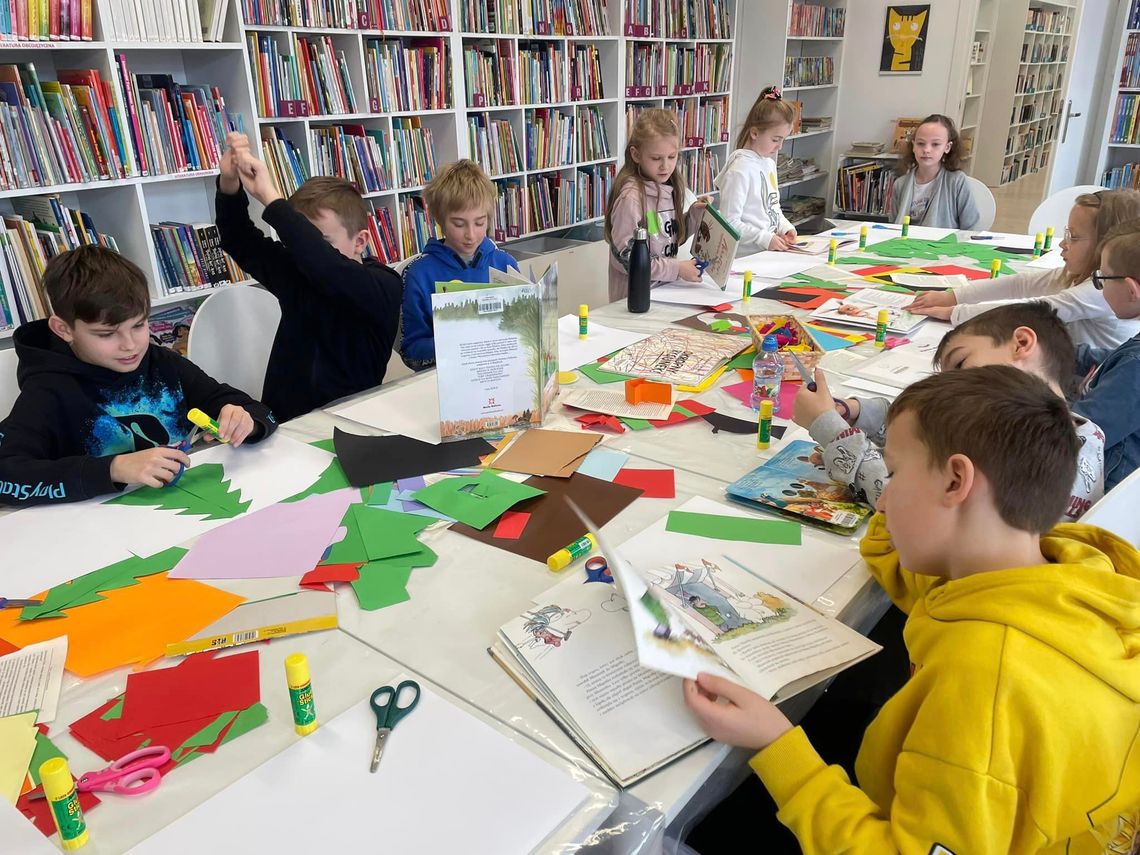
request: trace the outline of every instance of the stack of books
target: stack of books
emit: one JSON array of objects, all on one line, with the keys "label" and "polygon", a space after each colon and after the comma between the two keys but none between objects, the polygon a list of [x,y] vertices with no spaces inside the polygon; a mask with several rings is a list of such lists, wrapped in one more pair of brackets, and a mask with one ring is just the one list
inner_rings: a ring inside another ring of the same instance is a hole
[{"label": "stack of books", "polygon": [[66,2],[39,3],[34,0],[4,0],[0,5],[0,41],[91,40],[93,28],[93,0],[70,0]]},{"label": "stack of books", "polygon": [[520,89],[522,102],[528,104],[545,104],[567,101],[565,79],[563,73],[565,53],[561,46],[552,41],[519,42]]},{"label": "stack of books", "polygon": [[612,156],[604,117],[600,108],[596,107],[578,108],[577,115],[578,160],[585,162],[609,158]]},{"label": "stack of books", "polygon": [[393,40],[388,39],[367,39],[365,45],[365,68],[369,100],[369,111],[374,112],[416,111],[447,109],[451,107],[450,77],[448,71],[446,41],[442,39]]},{"label": "stack of books", "polygon": [[288,138],[281,127],[268,127],[262,129],[262,147],[265,157],[265,161],[275,184],[283,195],[287,197],[293,194],[309,177],[308,167],[305,157],[292,140]]},{"label": "stack of books", "polygon": [[[165,42],[191,43],[200,42],[217,42],[222,40],[228,0],[150,0],[146,3],[134,4],[120,0],[100,3],[100,21],[104,39],[116,41]],[[79,3],[63,0],[48,4],[49,13],[64,14],[70,4],[73,16],[80,5],[87,8],[89,16],[90,2]],[[11,6],[11,0],[0,5]],[[24,5],[17,1],[16,6]]]},{"label": "stack of books", "polygon": [[361,193],[375,193],[385,191],[392,187],[392,176],[388,152],[388,139],[383,129],[367,129],[358,123],[344,125],[316,126],[310,127],[310,142],[315,172],[321,175],[335,176],[352,182]]},{"label": "stack of books", "polygon": [[491,45],[470,43],[464,45],[464,65],[466,77],[467,107],[508,106],[519,103],[515,82],[514,66],[515,62],[511,41],[496,40]]},{"label": "stack of books", "polygon": [[825,209],[825,200],[820,197],[816,197],[797,195],[792,195],[782,201],[781,206],[784,214],[792,223],[801,222],[816,216],[823,216]]},{"label": "stack of books", "polygon": [[167,221],[149,225],[161,275],[160,288],[164,295],[207,290],[219,285],[243,281],[246,276],[221,248],[221,237],[216,226],[210,223],[192,224]]},{"label": "stack of books", "polygon": [[819,173],[819,167],[813,160],[792,157],[781,153],[777,159],[777,178],[780,185],[809,178]]},{"label": "stack of books", "polygon": [[425,185],[435,176],[437,169],[435,149],[430,128],[422,126],[419,117],[393,118],[393,132],[396,163],[396,173],[398,185],[402,188]]},{"label": "stack of books", "polygon": [[471,114],[467,118],[469,149],[473,158],[487,174],[493,176],[519,172],[523,169],[522,160],[513,127],[507,119],[495,119],[486,114]]},{"label": "stack of books", "polygon": [[370,212],[368,221],[366,255],[377,259],[386,264],[400,260],[399,245],[389,209],[385,207],[377,208],[373,207]]},{"label": "stack of books", "polygon": [[574,162],[574,121],[572,116],[547,108],[541,108],[530,113],[526,128],[527,168],[531,170],[554,168]]}]

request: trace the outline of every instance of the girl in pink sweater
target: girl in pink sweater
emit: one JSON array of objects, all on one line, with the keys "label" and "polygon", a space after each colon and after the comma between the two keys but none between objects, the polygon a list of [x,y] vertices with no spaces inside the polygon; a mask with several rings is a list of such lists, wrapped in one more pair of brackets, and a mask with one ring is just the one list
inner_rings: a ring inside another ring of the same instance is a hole
[{"label": "girl in pink sweater", "polygon": [[699,283],[701,275],[692,259],[677,260],[678,247],[695,231],[708,200],[697,199],[682,218],[677,214],[684,209],[685,181],[677,167],[680,149],[680,132],[675,113],[661,109],[648,109],[639,116],[631,133],[626,148],[624,165],[616,177],[608,202],[604,226],[605,237],[611,248],[609,270],[609,297],[612,302],[626,298],[628,291],[629,256],[636,228],[645,227],[649,234],[652,286],[680,280]]}]

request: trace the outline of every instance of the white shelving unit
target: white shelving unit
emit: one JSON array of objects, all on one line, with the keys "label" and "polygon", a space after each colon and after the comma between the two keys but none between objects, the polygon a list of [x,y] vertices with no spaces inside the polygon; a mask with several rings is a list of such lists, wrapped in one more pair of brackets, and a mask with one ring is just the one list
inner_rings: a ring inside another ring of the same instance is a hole
[{"label": "white shelving unit", "polygon": [[990,66],[990,57],[993,47],[992,38],[996,21],[995,4],[1000,0],[979,0],[975,16],[970,61],[965,73],[965,84],[958,119],[963,168],[969,173],[973,165],[975,144],[984,106]]},{"label": "white shelving unit", "polygon": [[1132,123],[1132,116],[1140,113],[1140,0],[1132,0],[1121,4],[1106,40],[1109,62],[1105,76],[1108,90],[1101,112],[1102,118],[1100,137],[1097,151],[1095,179],[1105,186],[1112,188],[1140,187],[1140,130],[1136,129],[1140,122]]}]

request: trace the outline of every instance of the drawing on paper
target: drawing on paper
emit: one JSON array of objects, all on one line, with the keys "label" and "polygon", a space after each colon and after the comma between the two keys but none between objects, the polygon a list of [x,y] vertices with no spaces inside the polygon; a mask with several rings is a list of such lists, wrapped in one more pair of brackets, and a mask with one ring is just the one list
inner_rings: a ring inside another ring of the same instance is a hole
[{"label": "drawing on paper", "polygon": [[919,73],[923,70],[925,49],[929,26],[930,3],[920,5],[888,6],[880,64],[880,73]]},{"label": "drawing on paper", "polygon": [[529,610],[523,613],[526,619],[522,630],[530,637],[515,646],[520,650],[535,649],[540,651],[535,658],[542,658],[549,654],[552,649],[560,647],[570,639],[575,629],[590,619],[592,613],[587,609],[575,610],[554,605],[548,605],[537,609]]}]

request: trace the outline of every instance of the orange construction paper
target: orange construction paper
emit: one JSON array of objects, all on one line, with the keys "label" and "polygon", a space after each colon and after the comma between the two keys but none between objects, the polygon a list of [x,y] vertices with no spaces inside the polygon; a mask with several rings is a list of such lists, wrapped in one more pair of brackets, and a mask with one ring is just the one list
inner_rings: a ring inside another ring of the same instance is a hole
[{"label": "orange construction paper", "polygon": [[244,598],[193,580],[168,578],[166,572],[138,579],[137,585],[106,592],[104,600],[69,610],[66,617],[24,621],[18,619],[19,610],[0,610],[0,639],[21,648],[67,634],[69,640],[65,668],[83,678],[129,663],[138,668],[164,656],[167,644],[183,640],[200,631],[242,603]]}]

